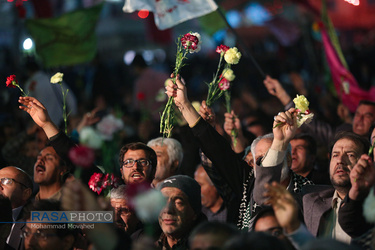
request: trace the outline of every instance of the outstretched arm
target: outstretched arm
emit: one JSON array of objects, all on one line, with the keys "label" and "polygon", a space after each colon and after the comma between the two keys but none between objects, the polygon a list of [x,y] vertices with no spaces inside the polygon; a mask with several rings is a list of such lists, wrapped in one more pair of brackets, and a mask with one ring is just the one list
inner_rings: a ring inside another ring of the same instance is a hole
[{"label": "outstretched arm", "polygon": [[50,138],[58,134],[59,130],[57,126],[53,123],[49,115],[47,110],[44,105],[35,98],[33,97],[20,97],[19,100],[20,105],[21,103],[20,109],[27,112],[37,125],[43,129],[48,138]]},{"label": "outstretched arm", "polygon": [[290,101],[291,103],[291,98],[284,88],[282,86],[278,80],[270,77],[271,76],[266,76],[265,80],[263,82],[269,93],[270,94],[277,97],[281,102],[285,107]]}]

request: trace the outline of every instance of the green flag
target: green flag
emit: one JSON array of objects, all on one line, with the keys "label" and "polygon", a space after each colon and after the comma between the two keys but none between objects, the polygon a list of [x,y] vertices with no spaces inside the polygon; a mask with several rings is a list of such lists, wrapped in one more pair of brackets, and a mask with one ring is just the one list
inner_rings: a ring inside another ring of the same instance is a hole
[{"label": "green flag", "polygon": [[43,61],[45,67],[67,66],[87,62],[94,58],[97,50],[96,43],[96,36],[95,32],[96,24],[102,8],[102,3],[93,7],[68,13],[56,18],[28,20],[26,21],[26,25],[36,45],[36,51]]}]

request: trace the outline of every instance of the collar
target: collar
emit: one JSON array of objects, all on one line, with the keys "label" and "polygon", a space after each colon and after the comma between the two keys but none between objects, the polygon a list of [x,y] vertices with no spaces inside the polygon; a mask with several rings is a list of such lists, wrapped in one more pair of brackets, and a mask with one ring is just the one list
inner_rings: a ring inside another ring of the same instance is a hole
[{"label": "collar", "polygon": [[331,205],[333,209],[337,208],[338,205],[341,204],[342,200],[339,196],[337,190],[335,190],[333,195]]},{"label": "collar", "polygon": [[12,215],[13,221],[16,221],[19,216],[20,213],[23,207],[24,206],[19,206],[19,207],[12,209]]}]

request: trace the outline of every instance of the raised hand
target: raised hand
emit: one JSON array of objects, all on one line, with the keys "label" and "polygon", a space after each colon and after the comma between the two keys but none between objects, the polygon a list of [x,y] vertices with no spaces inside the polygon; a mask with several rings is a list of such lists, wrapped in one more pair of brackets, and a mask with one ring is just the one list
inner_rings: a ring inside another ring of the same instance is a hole
[{"label": "raised hand", "polygon": [[272,145],[271,147],[276,150],[286,150],[287,146],[290,141],[295,135],[298,127],[296,117],[295,108],[292,108],[285,112],[279,112],[277,116],[274,116],[273,131],[274,136],[274,140]]},{"label": "raised hand", "polygon": [[211,126],[215,126],[215,119],[216,117],[214,112],[212,108],[208,107],[205,100],[203,100],[200,107],[199,112],[198,112],[201,117],[208,122]]},{"label": "raised hand", "polygon": [[18,107],[20,108],[20,109],[27,112],[37,125],[43,129],[47,136],[49,138],[57,134],[59,131],[57,127],[52,121],[46,109],[43,104],[33,97],[20,97],[18,102],[22,105]]},{"label": "raised hand", "polygon": [[289,191],[285,189],[282,185],[276,182],[272,182],[272,184],[265,183],[265,187],[267,191],[263,195],[269,199],[264,203],[267,205],[272,205],[276,217],[281,227],[288,233],[294,232],[300,226],[300,222],[298,218],[298,205],[297,203]]},{"label": "raised hand", "polygon": [[100,121],[101,119],[101,117],[97,117],[96,114],[99,110],[99,107],[95,107],[91,112],[86,112],[88,113],[84,114],[80,122],[77,127],[77,131],[79,132],[81,131],[83,127],[90,126]]},{"label": "raised hand", "polygon": [[[181,110],[189,101],[187,97],[187,90],[184,83],[180,76],[181,75],[177,75],[176,80],[176,84],[173,84],[172,80],[170,79],[168,80],[168,84],[166,87],[166,94],[170,97],[174,97],[174,101],[177,107]],[[171,78],[175,77],[174,76],[172,73]]]},{"label": "raised hand", "polygon": [[364,199],[367,195],[370,189],[375,183],[375,168],[373,164],[373,161],[370,156],[365,154],[361,156],[361,157],[353,168],[350,172],[351,188],[349,191],[349,198],[353,200],[360,200]]},{"label": "raised hand", "polygon": [[231,113],[226,113],[224,114],[225,118],[224,125],[224,129],[227,135],[231,136],[231,132],[234,128],[235,129],[238,131],[242,130],[241,129],[241,125],[240,121],[236,115],[235,115],[233,110],[232,109]]},{"label": "raised hand", "polygon": [[279,81],[275,79],[270,77],[271,76],[266,76],[265,80],[263,82],[269,93],[270,94],[277,97],[281,102],[284,106],[290,102],[291,100],[290,96],[288,94],[282,86]]}]

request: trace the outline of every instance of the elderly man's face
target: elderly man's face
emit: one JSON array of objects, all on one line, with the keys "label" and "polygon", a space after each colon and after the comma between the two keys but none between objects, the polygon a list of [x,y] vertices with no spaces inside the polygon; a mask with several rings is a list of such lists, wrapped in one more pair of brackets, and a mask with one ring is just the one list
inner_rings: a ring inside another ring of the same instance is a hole
[{"label": "elderly man's face", "polygon": [[313,160],[309,154],[309,152],[307,148],[308,147],[308,143],[303,139],[294,139],[290,141],[290,143],[292,147],[292,162],[291,169],[296,173],[305,177],[307,176],[312,169],[313,165]]},{"label": "elderly man's face", "polygon": [[[132,167],[128,167],[122,166],[121,170],[122,174],[122,177],[125,183],[125,184],[136,183],[140,183],[146,180],[150,180],[151,177],[152,167],[150,163],[148,166],[142,166],[139,162],[135,162],[133,166]],[[123,161],[124,162],[127,160],[148,160],[145,151],[141,149],[137,150],[129,150],[124,154]]]},{"label": "elderly man's face", "polygon": [[31,194],[31,189],[26,187],[24,183],[23,184],[22,179],[20,175],[20,171],[13,167],[6,167],[0,170],[0,180],[4,178],[12,179],[11,184],[2,184],[2,182],[0,182],[0,194],[1,194],[9,198],[11,202],[12,206],[12,208],[15,208],[24,205],[29,198]]},{"label": "elderly man's face", "polygon": [[330,163],[330,178],[333,186],[337,188],[338,187],[350,187],[350,180],[349,175],[351,170],[357,162],[361,155],[360,148],[353,141],[346,138],[344,138],[337,141],[334,146],[332,150],[331,158]]},{"label": "elderly man's face", "polygon": [[135,232],[137,228],[139,221],[134,212],[134,211],[130,210],[126,200],[124,199],[111,199],[111,205],[114,209],[115,215],[115,225],[129,234],[129,235]]},{"label": "elderly man's face", "polygon": [[176,168],[177,167],[176,163],[172,162],[170,162],[170,160],[166,145],[162,146],[151,146],[151,147],[155,152],[157,156],[157,166],[156,170],[155,177],[158,180],[163,180],[175,174]]},{"label": "elderly man's face", "polygon": [[266,139],[261,139],[257,144],[255,148],[255,160],[256,162],[259,158],[264,157],[264,156],[267,152],[271,146],[272,144],[272,139],[268,139],[270,138]]},{"label": "elderly man's face", "polygon": [[202,206],[203,206],[210,209],[215,207],[219,204],[221,205],[223,201],[217,191],[217,190],[213,184],[210,180],[209,177],[206,172],[202,166],[200,166],[196,171],[194,177],[194,179],[198,182],[201,187],[201,200]]},{"label": "elderly man's face", "polygon": [[193,223],[197,217],[194,211],[189,202],[188,198],[184,192],[177,188],[173,187],[166,187],[161,189],[161,193],[167,198],[167,203],[161,212],[159,216],[159,223],[162,230],[167,236],[171,236],[178,239],[184,236],[190,230]]}]

